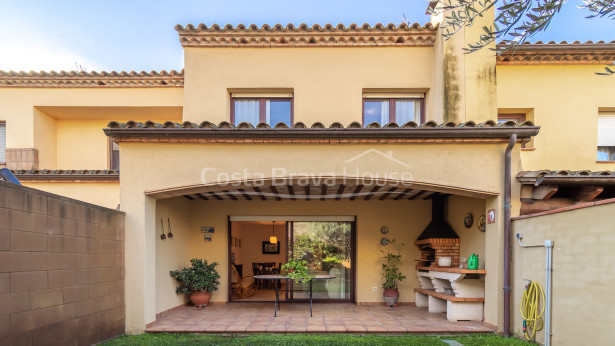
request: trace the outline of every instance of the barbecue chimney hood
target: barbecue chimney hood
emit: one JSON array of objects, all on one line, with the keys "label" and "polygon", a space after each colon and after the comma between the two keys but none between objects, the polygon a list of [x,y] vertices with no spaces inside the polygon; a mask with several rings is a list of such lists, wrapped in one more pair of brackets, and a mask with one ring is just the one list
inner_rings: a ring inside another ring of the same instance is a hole
[{"label": "barbecue chimney hood", "polygon": [[460,241],[459,237],[449,224],[444,219],[444,205],[445,197],[435,193],[432,198],[432,220],[414,243],[419,249],[421,254],[421,258],[417,264],[417,268],[430,267],[438,267],[438,259],[442,257],[451,257],[451,266],[455,267],[459,266],[460,248]]},{"label": "barbecue chimney hood", "polygon": [[434,194],[432,198],[432,219],[429,224],[417,239],[417,241],[434,238],[441,239],[458,239],[459,237],[449,224],[444,219],[444,202],[445,198],[438,194]]}]

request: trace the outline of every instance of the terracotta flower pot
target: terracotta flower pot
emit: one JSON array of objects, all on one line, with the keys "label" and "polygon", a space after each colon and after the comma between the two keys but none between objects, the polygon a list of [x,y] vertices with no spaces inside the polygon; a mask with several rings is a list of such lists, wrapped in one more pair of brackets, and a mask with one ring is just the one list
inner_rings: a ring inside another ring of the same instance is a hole
[{"label": "terracotta flower pot", "polygon": [[208,292],[194,292],[190,294],[190,299],[194,306],[198,308],[200,308],[207,305],[209,302],[211,298],[212,294]]},{"label": "terracotta flower pot", "polygon": [[385,301],[385,305],[391,307],[396,307],[399,296],[399,292],[397,288],[393,288],[395,289],[384,289],[383,294],[383,296]]}]

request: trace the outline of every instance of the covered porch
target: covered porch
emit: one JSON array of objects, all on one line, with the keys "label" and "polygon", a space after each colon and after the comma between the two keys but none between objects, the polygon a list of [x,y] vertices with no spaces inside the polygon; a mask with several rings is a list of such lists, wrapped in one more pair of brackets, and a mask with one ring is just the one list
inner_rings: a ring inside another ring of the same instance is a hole
[{"label": "covered porch", "polygon": [[345,303],[315,303],[313,309],[313,317],[310,316],[308,303],[283,303],[280,311],[273,317],[273,303],[231,303],[224,305],[212,305],[200,310],[189,306],[183,306],[170,312],[159,315],[156,322],[146,328],[146,332],[224,333],[259,333],[270,332],[283,333],[292,332],[325,333],[441,333],[445,334],[458,333],[477,333],[494,332],[494,329],[476,321],[467,321],[451,322],[447,320],[446,313],[435,314],[409,304],[394,308],[374,305],[368,306]]},{"label": "covered porch", "polygon": [[[256,262],[285,262],[260,249],[273,236],[278,237],[280,255],[285,254],[283,234],[290,236],[292,232],[273,231],[273,223],[351,221],[351,258],[349,267],[346,302],[327,302],[332,306],[319,305],[314,318],[324,320],[329,314],[323,311],[343,306],[345,312],[334,315],[349,317],[372,313],[370,309],[384,314],[381,272],[383,239],[406,243],[401,271],[407,278],[399,286],[402,308],[390,312],[406,319],[421,310],[412,306],[415,301],[415,290],[421,286],[417,277],[417,263],[435,260],[427,258],[414,243],[432,221],[432,203],[435,197],[447,200],[442,216],[458,234],[457,253],[450,254],[454,266],[460,266],[454,259],[469,258],[473,252],[480,255],[484,279],[484,309],[473,325],[482,326],[481,320],[499,327],[501,316],[503,217],[503,157],[510,134],[518,134],[522,142],[537,132],[535,127],[428,127],[401,129],[277,129],[270,131],[255,129],[206,129],[195,126],[190,128],[138,127],[109,128],[104,131],[119,143],[122,157],[121,208],[127,210],[126,229],[127,262],[126,271],[127,301],[127,331],[137,333],[154,326],[173,325],[164,316],[173,316],[174,322],[182,322],[182,314],[189,314],[184,323],[199,328],[200,320],[212,317],[206,329],[225,320],[242,320],[247,330],[262,312],[269,320],[267,328],[273,325],[272,303],[234,303],[232,297],[232,264],[243,264],[244,273]],[[174,294],[176,284],[168,272],[185,266],[190,258],[203,258],[219,264],[220,284],[206,312],[185,310],[186,298]],[[452,326],[441,312],[430,313],[423,309],[419,323],[406,323],[417,327],[435,317]],[[493,210],[496,216],[479,231],[476,221]],[[307,326],[303,302],[293,301],[291,311],[297,311]],[[235,221],[254,223],[248,231],[236,233]],[[248,256],[248,247],[268,257],[264,259]],[[467,213],[473,215],[475,223],[464,227]],[[513,168],[518,164],[518,149],[514,149]],[[267,224],[267,233],[256,226],[259,221]],[[339,326],[340,331],[348,331],[346,323],[332,323]],[[172,231],[174,238],[163,240],[162,235]],[[274,136],[270,139],[248,139],[256,136]],[[258,234],[259,239],[248,240],[248,234]],[[303,324],[291,323],[292,312],[285,327]],[[357,317],[355,321],[367,329],[367,324]],[[402,333],[410,328],[398,322]],[[255,315],[244,319],[242,313]],[[241,308],[234,316],[235,305]],[[432,246],[432,252],[443,250]]]},{"label": "covered porch", "polygon": [[[473,253],[486,257],[486,235],[476,227],[463,227],[464,215],[470,213],[477,216],[485,213],[488,203],[495,203],[497,196],[495,192],[420,182],[407,182],[383,179],[366,181],[354,178],[329,176],[314,185],[314,177],[304,178],[313,184],[304,184],[303,177],[267,179],[259,182],[244,181],[233,184],[206,184],[145,192],[156,199],[156,220],[163,220],[155,232],[162,235],[169,219],[173,225],[174,239],[156,241],[156,320],[148,325],[148,331],[176,331],[188,328],[203,332],[266,332],[270,331],[287,332],[335,332],[466,332],[473,330],[488,332],[493,330],[483,325],[484,275],[480,279],[480,313],[472,318],[464,317],[447,320],[447,314],[425,306],[415,307],[415,289],[420,288],[417,272],[423,251],[413,243],[433,220],[433,204],[438,200],[442,203],[440,211],[459,235],[456,255],[450,254],[458,267],[460,257],[467,258]],[[351,224],[346,240],[349,253],[345,271],[340,262],[341,271],[318,264],[311,267],[316,273],[333,275],[344,282],[341,296],[333,287],[335,282],[317,283],[325,289],[316,292],[314,317],[309,318],[309,306],[304,300],[282,297],[281,318],[274,318],[272,288],[259,286],[254,296],[235,297],[232,283],[235,266],[243,266],[243,277],[254,275],[251,264],[264,258],[277,264],[286,262],[292,252],[294,225],[319,221],[344,221]],[[207,307],[205,313],[193,312],[185,307],[186,297],[173,294],[176,283],[167,273],[184,265],[188,258],[200,256],[215,260],[222,276],[220,288],[213,296],[213,304]],[[381,273],[382,255],[387,248],[382,239],[394,239],[403,244],[401,272],[408,278],[399,285],[401,309],[388,309],[383,306]],[[281,245],[278,255],[253,255],[274,233]],[[201,234],[202,227],[215,229],[214,233]],[[272,232],[274,222],[281,226]]]}]

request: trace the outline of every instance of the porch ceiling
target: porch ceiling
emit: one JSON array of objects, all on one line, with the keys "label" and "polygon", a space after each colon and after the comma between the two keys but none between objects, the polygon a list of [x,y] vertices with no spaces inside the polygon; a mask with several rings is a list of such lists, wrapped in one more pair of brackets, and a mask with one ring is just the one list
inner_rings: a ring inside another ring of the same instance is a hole
[{"label": "porch ceiling", "polygon": [[429,199],[436,193],[448,196],[453,194],[479,198],[486,198],[496,196],[497,192],[473,189],[422,182],[414,182],[378,179],[365,180],[360,178],[336,177],[296,177],[292,178],[274,178],[255,181],[229,182],[219,184],[184,186],[161,190],[146,191],[146,195],[159,199],[181,196],[190,200],[238,200],[257,201],[306,200],[351,200],[406,200]]}]

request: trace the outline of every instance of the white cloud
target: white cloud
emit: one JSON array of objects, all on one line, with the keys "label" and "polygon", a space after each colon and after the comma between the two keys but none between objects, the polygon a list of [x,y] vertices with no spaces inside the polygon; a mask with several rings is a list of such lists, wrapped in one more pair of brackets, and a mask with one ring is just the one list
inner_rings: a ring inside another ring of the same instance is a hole
[{"label": "white cloud", "polygon": [[57,71],[62,70],[79,70],[77,64],[89,71],[99,71],[104,70],[103,66],[92,60],[75,53],[67,46],[42,39],[34,40],[23,38],[19,40],[0,35],[0,70],[29,71],[33,70],[36,71],[42,70],[47,71],[53,70]]}]

